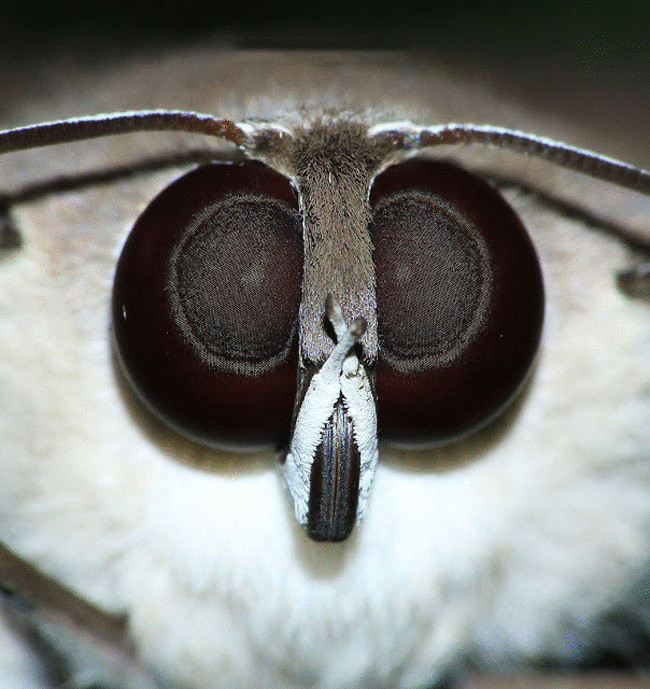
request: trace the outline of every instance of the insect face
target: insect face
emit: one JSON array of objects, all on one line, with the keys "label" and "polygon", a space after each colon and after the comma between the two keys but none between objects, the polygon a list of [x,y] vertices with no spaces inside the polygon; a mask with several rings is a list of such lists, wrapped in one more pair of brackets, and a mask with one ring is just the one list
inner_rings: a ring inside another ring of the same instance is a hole
[{"label": "insect face", "polygon": [[540,339],[544,308],[541,268],[531,241],[515,213],[490,185],[451,164],[416,159],[400,160],[400,153],[428,146],[472,141],[516,148],[634,188],[647,189],[648,174],[612,159],[520,132],[468,124],[419,129],[408,123],[369,126],[353,119],[325,116],[293,131],[274,125],[254,125],[181,112],[139,112],[66,121],[0,133],[0,151],[143,129],[183,129],[227,137],[263,163],[215,164],[192,171],[159,194],[139,218],[124,246],[115,273],[112,308],[114,344],[127,376],[145,403],[164,420],[194,440],[227,448],[282,447],[282,464],[297,519],[316,540],[343,540],[364,514],[378,458],[377,440],[419,447],[449,441],[484,425],[512,399],[530,371]]},{"label": "insect face", "polygon": [[[636,212],[622,186],[648,191],[647,172],[531,134],[485,125],[435,125],[465,114],[487,122],[501,121],[502,109],[438,109],[452,86],[430,88],[429,70],[412,88],[390,66],[356,87],[345,68],[330,71],[339,93],[361,95],[350,108],[329,90],[314,108],[304,87],[292,101],[259,83],[269,99],[249,100],[261,71],[257,55],[248,76],[211,56],[191,71],[174,69],[158,82],[168,96],[145,94],[110,102],[126,109],[136,103],[196,103],[219,116],[169,111],[125,112],[25,128],[0,135],[5,150],[145,129],[189,130],[224,139],[195,170],[154,170],[141,160],[160,147],[194,145],[194,135],[139,134],[5,157],[7,177],[17,168],[18,192],[6,198],[23,246],[2,251],[0,269],[3,355],[0,359],[1,541],[36,570],[3,585],[34,603],[36,620],[50,604],[43,578],[64,583],[63,628],[84,597],[96,614],[78,622],[103,647],[103,621],[115,612],[115,647],[174,686],[365,687],[430,684],[467,652],[496,666],[543,657],[578,663],[597,638],[619,648],[627,618],[636,620],[647,558],[648,433],[644,373],[649,338],[642,269],[615,276],[633,262],[632,244],[535,190],[609,188],[611,196],[584,197],[595,214],[620,196],[613,213],[628,220]],[[198,94],[195,82],[208,70],[212,97],[184,95],[170,83],[176,73]],[[49,181],[68,152],[68,175],[80,165],[92,175]],[[539,131],[552,130],[514,109],[506,121]],[[259,79],[293,89],[271,63]],[[28,188],[23,163],[34,162],[43,185]],[[223,95],[235,83],[242,101]],[[84,111],[102,111],[107,105],[83,103]],[[377,103],[377,79],[389,97]],[[323,74],[317,58],[308,79]],[[577,170],[616,184],[588,180]],[[580,139],[567,124],[566,138]]]}]

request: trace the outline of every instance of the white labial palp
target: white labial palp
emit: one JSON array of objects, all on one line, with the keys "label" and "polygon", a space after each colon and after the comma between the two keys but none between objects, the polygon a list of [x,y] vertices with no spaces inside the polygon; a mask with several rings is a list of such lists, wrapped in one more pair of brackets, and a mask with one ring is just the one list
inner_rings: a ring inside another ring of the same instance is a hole
[{"label": "white labial palp", "polygon": [[363,319],[355,320],[349,327],[345,322],[341,306],[332,298],[328,298],[327,314],[337,336],[337,344],[321,368],[312,378],[298,413],[292,438],[283,468],[286,480],[293,502],[296,519],[302,525],[306,525],[308,519],[311,472],[316,451],[322,439],[324,429],[333,412],[340,397],[353,424],[353,432],[360,456],[359,494],[356,522],[364,515],[378,460],[376,403],[371,384],[365,368],[352,349],[365,330]]}]

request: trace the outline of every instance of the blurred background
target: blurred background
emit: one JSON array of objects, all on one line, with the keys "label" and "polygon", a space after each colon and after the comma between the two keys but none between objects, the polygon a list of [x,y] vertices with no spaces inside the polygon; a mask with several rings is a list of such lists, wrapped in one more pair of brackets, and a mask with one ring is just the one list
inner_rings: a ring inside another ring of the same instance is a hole
[{"label": "blurred background", "polygon": [[589,72],[590,66],[634,62],[647,69],[649,64],[650,4],[641,0],[624,1],[590,0],[527,2],[509,0],[446,2],[356,2],[337,0],[321,3],[292,0],[279,1],[220,2],[213,0],[194,0],[190,2],[115,0],[109,3],[77,0],[15,0],[3,3],[0,21],[3,43],[17,45],[104,41],[131,43],[135,41],[192,41],[216,35],[282,47],[383,48],[416,48],[437,49],[460,57],[482,55],[508,60],[526,59],[535,55],[553,55]]},{"label": "blurred background", "polygon": [[109,3],[77,0],[15,0],[3,2],[0,23],[3,48],[31,52],[53,47],[107,45],[122,47],[168,42],[176,45],[217,37],[237,45],[291,48],[394,48],[432,51],[461,63],[483,60],[486,66],[527,64],[555,62],[563,73],[608,87],[630,79],[646,92],[650,73],[650,3],[639,0],[626,1],[588,0],[528,2],[509,0],[446,2],[418,2],[411,0],[372,3],[337,0],[322,3],[294,0],[280,2],[196,0],[190,2],[115,0]]}]

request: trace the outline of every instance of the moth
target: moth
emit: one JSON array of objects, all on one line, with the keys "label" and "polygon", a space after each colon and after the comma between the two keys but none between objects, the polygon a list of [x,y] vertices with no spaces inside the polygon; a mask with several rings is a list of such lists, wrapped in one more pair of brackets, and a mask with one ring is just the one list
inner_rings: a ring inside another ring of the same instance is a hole
[{"label": "moth", "polygon": [[[308,103],[299,97],[269,120],[262,112],[239,118],[165,109],[80,117],[0,131],[0,153],[142,131],[183,131],[230,142],[210,162],[191,169],[158,191],[120,238],[103,247],[84,224],[59,247],[75,259],[47,256],[53,246],[22,233],[23,244],[5,259],[5,307],[26,302],[34,322],[16,331],[0,374],[7,445],[3,459],[3,538],[14,573],[6,588],[60,616],[49,637],[40,617],[34,626],[54,647],[90,631],[105,681],[146,668],[148,681],[191,686],[414,686],[442,678],[462,652],[489,664],[548,657],[575,663],[586,656],[590,628],[629,594],[642,570],[650,511],[646,393],[616,381],[608,398],[590,404],[581,388],[568,413],[558,394],[561,370],[544,380],[544,351],[572,352],[571,333],[557,305],[566,297],[570,313],[610,308],[619,323],[625,366],[647,373],[647,322],[642,319],[643,267],[620,273],[626,292],[592,301],[592,285],[571,286],[571,275],[544,273],[554,248],[542,237],[543,255],[526,223],[493,183],[430,151],[464,146],[501,148],[641,193],[650,192],[650,173],[612,158],[521,130],[489,124],[440,124],[394,118],[398,111]],[[548,557],[551,584],[535,573],[537,556],[568,548],[572,510],[556,494],[573,492],[583,532],[604,532],[601,557],[569,553]],[[590,278],[608,251],[623,261],[629,250],[609,237],[575,251]],[[60,395],[44,394],[46,410],[21,380],[33,356],[44,363],[42,385],[61,384]],[[625,441],[614,456],[598,451],[593,418]],[[575,365],[586,371],[605,364],[587,342],[575,347]],[[623,513],[611,532],[603,499],[616,502],[620,483]],[[607,583],[594,584],[600,569],[583,579],[581,568],[594,561],[612,569]],[[59,319],[44,284],[70,302],[57,304],[72,316]],[[562,414],[586,428],[568,443]],[[49,335],[64,351],[56,360],[46,343]],[[600,588],[593,608],[582,586]],[[87,408],[75,393],[91,386]],[[58,607],[37,593],[51,588]],[[593,321],[582,334],[598,336]]]}]

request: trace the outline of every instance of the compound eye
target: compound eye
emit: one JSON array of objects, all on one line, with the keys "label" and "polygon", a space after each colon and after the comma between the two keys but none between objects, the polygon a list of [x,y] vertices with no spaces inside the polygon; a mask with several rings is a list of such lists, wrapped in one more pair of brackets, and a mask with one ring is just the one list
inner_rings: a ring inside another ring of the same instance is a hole
[{"label": "compound eye", "polygon": [[485,424],[511,400],[526,378],[539,344],[544,308],[544,297],[541,270],[534,247],[518,216],[495,189],[479,178],[449,163],[414,159],[388,168],[376,177],[369,197],[373,214],[371,226],[376,272],[380,348],[376,379],[380,438],[402,445],[429,445],[453,439]]},{"label": "compound eye", "polygon": [[248,162],[242,165],[210,164],[190,172],[162,191],[139,217],[125,243],[118,262],[113,285],[112,312],[115,351],[130,382],[150,409],[173,427],[194,440],[223,447],[250,448],[279,444],[286,440],[294,401],[297,364],[297,321],[302,274],[302,239],[297,197],[288,179],[258,162]]}]

